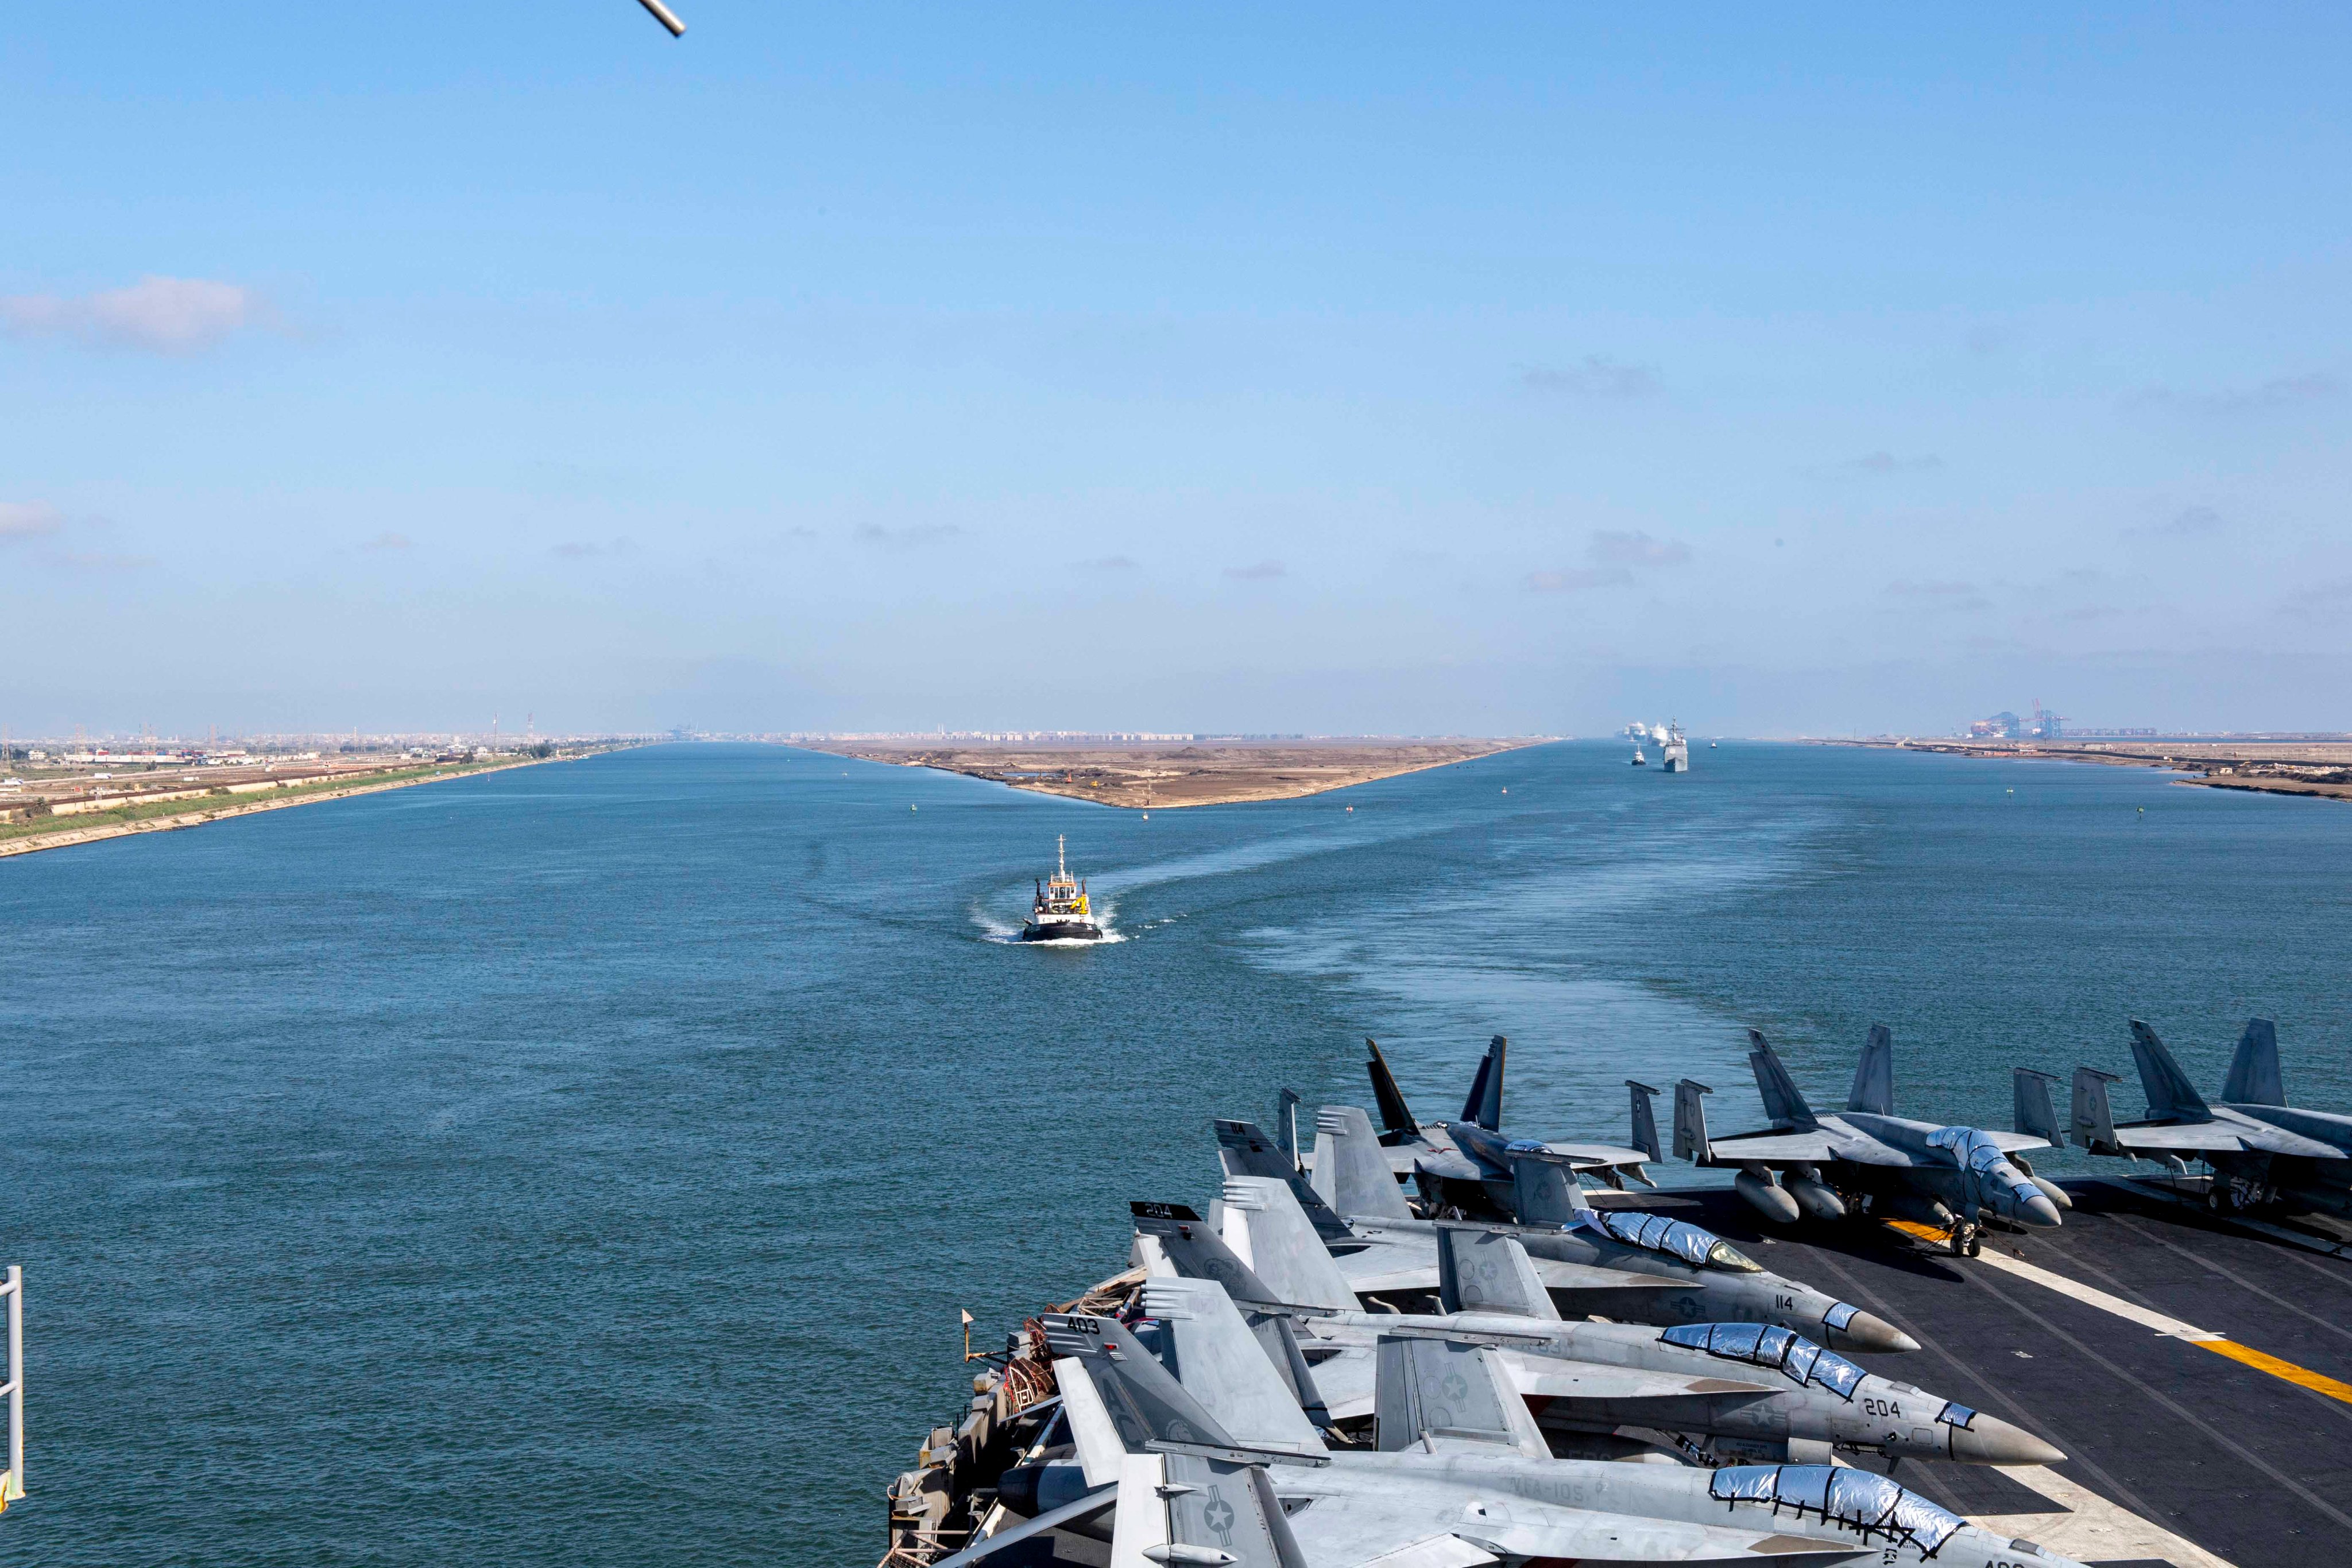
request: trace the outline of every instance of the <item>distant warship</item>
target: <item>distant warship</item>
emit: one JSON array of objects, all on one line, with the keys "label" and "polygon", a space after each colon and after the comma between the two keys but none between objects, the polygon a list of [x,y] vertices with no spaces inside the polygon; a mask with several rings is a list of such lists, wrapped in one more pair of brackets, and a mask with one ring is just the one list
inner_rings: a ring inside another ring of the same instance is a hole
[{"label": "distant warship", "polygon": [[1671,723],[1660,732],[1663,737],[1662,758],[1665,771],[1669,773],[1687,772],[1689,768],[1688,747],[1678,725]]}]

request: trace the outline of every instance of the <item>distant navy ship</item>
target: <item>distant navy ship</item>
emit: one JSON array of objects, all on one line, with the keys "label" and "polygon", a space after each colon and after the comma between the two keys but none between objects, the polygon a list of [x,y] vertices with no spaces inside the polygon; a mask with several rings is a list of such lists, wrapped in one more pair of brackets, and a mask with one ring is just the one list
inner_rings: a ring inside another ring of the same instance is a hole
[{"label": "distant navy ship", "polygon": [[1066,868],[1066,837],[1057,835],[1057,873],[1037,884],[1031,917],[1020,936],[1023,941],[1100,941],[1104,934],[1092,917],[1089,897],[1085,883],[1070,876]]}]

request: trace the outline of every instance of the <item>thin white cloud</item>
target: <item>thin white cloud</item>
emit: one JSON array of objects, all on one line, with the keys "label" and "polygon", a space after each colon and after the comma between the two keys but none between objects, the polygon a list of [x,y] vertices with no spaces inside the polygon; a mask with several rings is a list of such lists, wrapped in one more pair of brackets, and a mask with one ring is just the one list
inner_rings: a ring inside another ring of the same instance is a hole
[{"label": "thin white cloud", "polygon": [[392,531],[386,531],[362,542],[359,548],[363,550],[374,551],[404,550],[414,548],[414,541],[405,535]]},{"label": "thin white cloud", "polygon": [[855,536],[862,542],[893,549],[913,549],[958,537],[964,531],[958,526],[951,524],[915,525],[899,528],[891,528],[871,523],[859,526]]},{"label": "thin white cloud", "polygon": [[1623,567],[1667,567],[1686,564],[1693,559],[1690,548],[1682,542],[1658,539],[1643,531],[1603,530],[1592,533],[1587,546],[1587,559],[1598,565]]},{"label": "thin white cloud", "polygon": [[2287,596],[2282,605],[2290,613],[2307,618],[2334,620],[2352,611],[2352,579],[2342,579],[2312,586]]},{"label": "thin white cloud", "polygon": [[53,507],[40,502],[22,503],[0,502],[0,544],[17,543],[55,534],[61,528],[61,520]]},{"label": "thin white cloud", "polygon": [[1074,564],[1076,570],[1096,572],[1114,572],[1132,570],[1139,568],[1140,563],[1133,558],[1122,554],[1090,559]]},{"label": "thin white cloud", "polygon": [[2201,538],[2220,533],[2227,528],[2226,519],[2210,506],[2197,505],[2189,507],[2161,521],[2137,526],[2124,530],[2124,538],[2174,539]]},{"label": "thin white cloud", "polygon": [[1630,584],[1633,580],[1631,572],[1621,566],[1541,571],[1530,572],[1523,580],[1526,590],[1536,592],[1578,592],[1601,587]]},{"label": "thin white cloud", "polygon": [[1656,372],[1651,367],[1628,363],[1602,355],[1588,355],[1580,362],[1563,368],[1542,365],[1519,365],[1521,384],[1527,390],[1538,392],[1577,395],[1605,400],[1629,401],[1652,395],[1661,388]]},{"label": "thin white cloud", "polygon": [[0,330],[19,338],[62,337],[95,345],[178,355],[194,353],[214,347],[237,330],[257,323],[263,313],[259,296],[241,286],[219,281],[151,276],[125,287],[75,297],[46,295],[0,296]]},{"label": "thin white cloud", "polygon": [[1927,610],[1959,612],[1972,612],[1990,608],[1990,602],[1978,585],[1968,581],[1900,580],[1888,585],[1885,591],[1887,596],[1912,603]]},{"label": "thin white cloud", "polygon": [[1260,581],[1276,580],[1287,576],[1287,569],[1282,562],[1267,559],[1251,565],[1225,568],[1222,575],[1230,580],[1243,581]]},{"label": "thin white cloud", "polygon": [[2205,392],[2184,392],[2159,386],[2148,388],[2128,400],[2133,405],[2221,415],[2238,415],[2277,412],[2331,400],[2344,392],[2343,383],[2326,372],[2312,371],[2272,378],[2253,386]]},{"label": "thin white cloud", "polygon": [[1881,476],[1934,471],[1943,466],[1941,458],[1933,453],[1901,457],[1882,448],[1849,461],[1842,466],[1852,471]]}]

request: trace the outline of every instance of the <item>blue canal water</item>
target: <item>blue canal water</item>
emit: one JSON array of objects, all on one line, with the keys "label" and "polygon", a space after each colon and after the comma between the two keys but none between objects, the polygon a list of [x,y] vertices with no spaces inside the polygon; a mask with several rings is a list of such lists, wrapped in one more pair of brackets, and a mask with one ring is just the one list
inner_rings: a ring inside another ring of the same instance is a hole
[{"label": "blue canal water", "polygon": [[[1868,1024],[1894,1027],[1901,1109],[2006,1125],[2011,1065],[2128,1067],[2125,1019],[2149,1018],[2210,1087],[2248,1014],[2277,1018],[2291,1095],[2352,1104],[2345,994],[2352,807],[2180,788],[2156,772],[1728,742],[1673,779],[1599,743],[1555,745],[1296,802],[1133,814],[777,747],[670,747],[483,777],[0,862],[0,1256],[27,1272],[31,1497],[0,1521],[0,1552],[41,1564],[869,1564],[880,1552],[886,1482],[961,1404],[957,1309],[974,1312],[983,1339],[1124,1264],[1129,1197],[1204,1200],[1215,1188],[1209,1115],[1271,1115],[1278,1087],[1364,1103],[1360,1036],[1380,1036],[1423,1115],[1451,1113],[1489,1033],[1510,1035],[1509,1124],[1532,1134],[1622,1136],[1625,1077],[1710,1082],[1717,1130],[1754,1125],[1743,1030],[1766,1029],[1817,1099],[1838,1101]],[[1006,941],[1061,832],[1123,940],[1080,951]]]}]

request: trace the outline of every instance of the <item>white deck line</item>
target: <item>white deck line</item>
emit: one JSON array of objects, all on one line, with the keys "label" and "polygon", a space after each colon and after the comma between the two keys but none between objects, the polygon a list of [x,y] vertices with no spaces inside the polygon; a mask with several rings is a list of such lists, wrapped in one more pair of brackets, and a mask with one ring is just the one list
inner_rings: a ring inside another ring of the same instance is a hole
[{"label": "white deck line", "polygon": [[2180,1568],[2235,1568],[2231,1563],[2146,1520],[2043,1466],[2001,1467],[2001,1473],[2067,1509],[2064,1514],[2024,1514],[1975,1518],[1969,1521],[2000,1536],[2030,1540],[2049,1549],[2086,1563],[2158,1559]]},{"label": "white deck line", "polygon": [[2227,1337],[2123,1300],[2076,1281],[2012,1258],[2000,1256],[1988,1247],[1973,1262],[1997,1269],[2150,1329],[2158,1334],[2195,1342],[2219,1341]]}]

